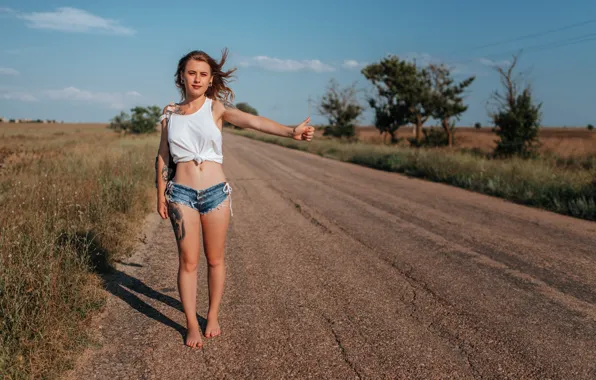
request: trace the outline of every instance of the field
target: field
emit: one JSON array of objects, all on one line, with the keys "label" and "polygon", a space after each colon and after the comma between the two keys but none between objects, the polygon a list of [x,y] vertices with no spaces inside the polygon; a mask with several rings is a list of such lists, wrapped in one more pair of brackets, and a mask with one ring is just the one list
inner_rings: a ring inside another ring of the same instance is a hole
[{"label": "field", "polygon": [[[590,131],[586,128],[563,128],[545,127],[540,130],[540,135],[541,145],[540,152],[546,154],[556,155],[563,158],[578,157],[584,157],[588,155],[596,155],[596,131]],[[471,127],[457,127],[455,131],[456,148],[477,149],[486,152],[491,151],[496,144],[495,141],[499,138],[491,130],[491,128],[485,127],[478,129]],[[373,127],[358,127],[357,132],[363,142],[379,143],[383,142],[383,138],[379,133],[377,129]],[[409,127],[403,127],[398,130],[398,137],[406,138],[413,136],[413,128]],[[390,139],[386,137],[387,143]]]},{"label": "field", "polygon": [[154,202],[154,162],[158,141],[156,136],[132,137],[121,138],[103,124],[0,124],[0,246],[0,371],[3,379],[38,378],[53,378],[72,365],[71,360],[80,349],[90,343],[85,326],[89,317],[102,308],[106,294],[101,291],[102,276],[114,260],[127,255],[135,244],[142,219]]}]

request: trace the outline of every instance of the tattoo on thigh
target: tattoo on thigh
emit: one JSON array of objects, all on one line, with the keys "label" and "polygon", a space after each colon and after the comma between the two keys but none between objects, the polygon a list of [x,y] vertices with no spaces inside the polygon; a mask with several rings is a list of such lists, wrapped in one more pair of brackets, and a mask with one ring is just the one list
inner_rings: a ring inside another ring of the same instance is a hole
[{"label": "tattoo on thigh", "polygon": [[174,203],[169,203],[168,212],[170,219],[177,241],[181,241],[185,236],[185,230],[183,218],[182,211],[178,205]]}]

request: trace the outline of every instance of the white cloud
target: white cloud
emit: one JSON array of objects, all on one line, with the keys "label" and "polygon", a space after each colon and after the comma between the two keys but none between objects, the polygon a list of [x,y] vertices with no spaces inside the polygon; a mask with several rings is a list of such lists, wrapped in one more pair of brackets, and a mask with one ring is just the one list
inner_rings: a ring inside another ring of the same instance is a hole
[{"label": "white cloud", "polygon": [[16,12],[12,9],[7,7],[0,7],[0,13],[14,13]]},{"label": "white cloud", "polygon": [[367,63],[365,62],[359,62],[355,60],[344,60],[342,66],[347,69],[356,69],[361,68],[367,65]]},{"label": "white cloud", "polygon": [[74,32],[103,33],[119,35],[132,35],[136,33],[134,29],[122,26],[118,21],[110,19],[106,19],[92,14],[84,10],[68,7],[61,7],[52,12],[17,13],[17,17],[26,21],[26,25],[31,28],[56,30],[67,32]]},{"label": "white cloud", "polygon": [[4,93],[0,95],[3,99],[10,100],[18,100],[26,102],[34,102],[39,100],[36,97],[31,94],[22,92],[11,92],[7,93]]},{"label": "white cloud", "polygon": [[328,72],[335,71],[335,67],[324,63],[319,60],[297,60],[273,58],[265,56],[257,56],[249,58],[243,59],[238,64],[245,67],[259,67],[268,70],[285,72],[292,71],[309,70],[317,72]]},{"label": "white cloud", "polygon": [[118,92],[95,92],[86,90],[82,90],[72,86],[61,89],[43,90],[31,90],[17,86],[12,86],[0,85],[0,99],[17,100],[28,102],[39,101],[59,101],[84,102],[104,106],[114,109],[122,109],[132,105],[143,95],[136,91]]},{"label": "white cloud", "polygon": [[9,75],[16,76],[20,74],[17,70],[11,68],[1,67],[0,68],[0,75]]},{"label": "white cloud", "polygon": [[130,91],[125,93],[115,92],[111,93],[105,92],[95,92],[79,89],[75,87],[68,87],[58,90],[48,90],[43,92],[49,99],[56,100],[68,100],[83,101],[107,105],[108,107],[116,109],[122,109],[130,100],[132,98],[141,96],[142,95],[135,91]]},{"label": "white cloud", "polygon": [[466,65],[460,63],[456,63],[449,66],[451,67],[451,71],[453,75],[460,75],[458,74],[466,75],[475,74],[476,72],[475,70],[471,68]]}]

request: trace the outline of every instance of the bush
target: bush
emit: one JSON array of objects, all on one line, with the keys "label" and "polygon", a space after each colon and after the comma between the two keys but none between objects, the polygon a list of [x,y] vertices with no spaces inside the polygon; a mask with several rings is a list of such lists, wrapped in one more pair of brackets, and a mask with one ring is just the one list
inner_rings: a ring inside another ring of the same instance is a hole
[{"label": "bush", "polygon": [[156,131],[156,126],[163,111],[157,106],[144,107],[138,106],[131,109],[131,115],[130,115],[123,111],[112,119],[108,127],[109,128],[119,132],[138,134],[147,133],[151,133]]},{"label": "bush", "polygon": [[327,116],[329,124],[324,130],[323,135],[334,137],[345,137],[349,140],[355,139],[355,125],[363,109],[357,101],[356,96],[357,91],[353,85],[344,89],[340,88],[338,82],[331,78],[326,94],[322,98],[318,107],[320,114]]},{"label": "bush", "polygon": [[[449,136],[442,127],[431,127],[431,128],[422,129],[423,137],[419,142],[413,137],[410,137],[408,140],[413,147],[440,147],[449,145]],[[452,131],[452,143],[455,143],[455,137]]]},{"label": "bush", "polygon": [[476,129],[480,129],[482,127],[481,123],[478,122],[474,124],[474,126]]},{"label": "bush", "polygon": [[356,139],[355,132],[355,127],[352,125],[343,125],[341,126],[326,126],[323,131],[323,136],[327,136],[339,138],[345,138],[348,140],[352,140]]},{"label": "bush", "polygon": [[594,129],[594,126],[592,124],[588,124],[587,129],[590,130],[590,131]]},{"label": "bush", "polygon": [[130,116],[126,112],[122,111],[117,115],[115,117],[111,119],[110,123],[108,126],[109,129],[112,129],[118,132],[125,132],[129,130],[130,128]]},{"label": "bush", "polygon": [[493,122],[496,127],[493,129],[500,139],[495,149],[495,155],[499,156],[508,157],[515,155],[524,158],[534,157],[536,153],[541,114],[541,104],[534,105],[530,86],[523,87],[513,76],[513,70],[517,62],[517,56],[514,56],[509,68],[495,67],[500,75],[504,89],[503,93],[495,92],[493,98],[496,104],[496,110],[490,114]]}]

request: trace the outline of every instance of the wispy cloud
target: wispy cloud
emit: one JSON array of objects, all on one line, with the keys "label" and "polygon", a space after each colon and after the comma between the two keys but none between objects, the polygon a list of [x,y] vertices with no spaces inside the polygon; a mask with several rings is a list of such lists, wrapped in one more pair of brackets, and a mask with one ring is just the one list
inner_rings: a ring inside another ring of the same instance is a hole
[{"label": "wispy cloud", "polygon": [[414,62],[421,67],[426,67],[432,64],[438,65],[443,64],[450,69],[453,75],[477,75],[482,71],[475,67],[474,67],[465,61],[449,60],[443,59],[425,52],[409,52],[402,54],[398,54],[399,57],[407,61]]},{"label": "wispy cloud", "polygon": [[305,70],[317,72],[331,72],[337,70],[332,66],[324,63],[319,60],[302,60],[282,59],[263,56],[256,56],[249,58],[242,58],[239,63],[240,66],[249,67],[258,67],[267,70],[285,72],[291,72]]},{"label": "wispy cloud", "polygon": [[490,59],[486,58],[480,58],[479,57],[478,62],[486,66],[493,67],[497,66],[510,65],[510,62],[507,60],[498,61],[494,61]]},{"label": "wispy cloud", "polygon": [[342,66],[347,69],[358,69],[363,67],[367,65],[367,63],[365,62],[359,62],[355,60],[344,60]]},{"label": "wispy cloud", "polygon": [[38,12],[24,13],[13,11],[9,12],[16,14],[16,17],[25,21],[27,26],[31,28],[56,30],[66,32],[94,33],[120,35],[133,35],[137,32],[134,29],[120,25],[118,21],[101,17],[80,9],[68,7],[61,7],[52,12]]},{"label": "wispy cloud", "polygon": [[0,95],[3,99],[10,100],[17,100],[27,102],[34,102],[39,100],[33,95],[29,93],[23,92],[7,92],[5,93],[1,93]]},{"label": "wispy cloud", "polygon": [[419,65],[423,66],[427,66],[432,63],[439,63],[440,61],[441,60],[427,53],[412,52],[408,52],[404,54],[403,53],[402,58],[409,61],[414,62]]},{"label": "wispy cloud", "polygon": [[142,96],[138,91],[116,92],[96,92],[87,90],[83,90],[72,86],[59,89],[41,90],[32,90],[17,86],[6,86],[0,85],[0,99],[13,100],[17,100],[26,102],[43,101],[68,101],[73,103],[82,102],[104,106],[113,109],[123,109],[134,104]]},{"label": "wispy cloud", "polygon": [[12,68],[2,67],[0,67],[0,75],[7,75],[16,76],[20,74],[18,71]]},{"label": "wispy cloud", "polygon": [[6,54],[13,55],[20,55],[22,54],[34,52],[42,50],[42,48],[38,47],[20,47],[18,48],[8,49],[4,50],[5,55]]},{"label": "wispy cloud", "polygon": [[114,109],[120,109],[125,108],[132,98],[136,98],[141,96],[141,94],[135,91],[130,91],[125,93],[117,92],[110,93],[108,92],[95,92],[79,89],[75,87],[67,87],[59,90],[47,90],[42,93],[50,99],[55,100],[65,100],[84,101],[94,103],[102,104]]},{"label": "wispy cloud", "polygon": [[12,9],[7,7],[0,7],[0,13],[14,13],[16,12]]}]

